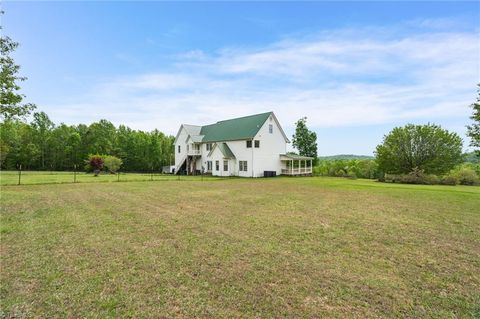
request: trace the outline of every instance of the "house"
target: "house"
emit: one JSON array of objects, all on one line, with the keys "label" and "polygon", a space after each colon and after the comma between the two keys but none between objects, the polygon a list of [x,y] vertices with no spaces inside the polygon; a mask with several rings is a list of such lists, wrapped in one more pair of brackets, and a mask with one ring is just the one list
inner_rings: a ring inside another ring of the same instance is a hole
[{"label": "house", "polygon": [[204,173],[219,176],[259,177],[281,175],[307,175],[312,173],[312,162],[314,158],[287,154],[287,145],[289,141],[273,111],[239,118],[220,121],[213,124],[202,126],[182,124],[175,138],[175,174],[181,174],[194,175]]}]

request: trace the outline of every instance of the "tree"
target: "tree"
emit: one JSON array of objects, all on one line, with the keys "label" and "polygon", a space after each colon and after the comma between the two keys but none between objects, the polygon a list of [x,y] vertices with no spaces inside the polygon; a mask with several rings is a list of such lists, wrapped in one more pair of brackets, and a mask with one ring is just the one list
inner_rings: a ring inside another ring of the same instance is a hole
[{"label": "tree", "polygon": [[420,170],[427,174],[443,174],[449,171],[456,165],[462,162],[462,139],[455,133],[449,132],[434,124],[418,125],[409,124],[403,127],[396,127],[387,135],[383,138],[383,143],[377,146],[376,151],[377,162],[380,170],[386,173],[395,174],[407,174],[411,172],[415,169]]},{"label": "tree", "polygon": [[475,122],[471,125],[467,125],[467,135],[471,138],[471,142],[470,144],[471,146],[479,148],[476,152],[478,157],[480,157],[480,84],[478,84],[477,92],[478,94],[476,102],[470,105],[473,109],[473,113],[471,117],[470,118]]},{"label": "tree", "polygon": [[104,165],[110,172],[111,173],[116,173],[120,168],[123,162],[122,161],[122,160],[114,156],[106,156],[103,158],[104,164]]},{"label": "tree", "polygon": [[93,170],[95,176],[98,176],[103,167],[104,163],[103,157],[99,155],[90,155],[88,161],[87,159],[87,163],[88,165],[90,170]]},{"label": "tree", "polygon": [[41,169],[45,169],[45,160],[47,149],[47,143],[52,130],[54,128],[54,124],[49,118],[47,114],[43,112],[33,113],[33,120],[32,125],[36,132],[36,136],[37,144],[39,145],[41,161]]},{"label": "tree", "polygon": [[306,125],[307,118],[305,117],[298,120],[295,124],[296,126],[295,133],[293,136],[293,146],[299,151],[299,155],[313,157],[316,164],[317,158],[317,137],[315,132],[309,130]]},{"label": "tree", "polygon": [[[0,63],[1,67],[0,76],[0,116],[6,119],[27,116],[35,107],[35,105],[30,103],[21,103],[26,96],[17,92],[21,89],[18,83],[26,80],[28,78],[18,75],[20,66],[16,64],[10,54],[20,45],[7,36],[0,36]],[[4,14],[1,11],[0,14]]]}]

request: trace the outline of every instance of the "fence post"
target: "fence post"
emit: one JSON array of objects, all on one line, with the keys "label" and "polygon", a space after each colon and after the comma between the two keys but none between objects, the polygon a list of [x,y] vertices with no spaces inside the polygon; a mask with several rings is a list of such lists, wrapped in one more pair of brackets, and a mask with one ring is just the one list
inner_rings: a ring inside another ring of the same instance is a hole
[{"label": "fence post", "polygon": [[120,173],[121,172],[117,171],[117,182],[121,181],[120,180]]},{"label": "fence post", "polygon": [[21,176],[22,166],[20,163],[19,168],[19,172],[18,181],[18,185],[21,185]]},{"label": "fence post", "polygon": [[77,166],[78,165],[74,164],[74,183],[76,183],[76,170]]}]

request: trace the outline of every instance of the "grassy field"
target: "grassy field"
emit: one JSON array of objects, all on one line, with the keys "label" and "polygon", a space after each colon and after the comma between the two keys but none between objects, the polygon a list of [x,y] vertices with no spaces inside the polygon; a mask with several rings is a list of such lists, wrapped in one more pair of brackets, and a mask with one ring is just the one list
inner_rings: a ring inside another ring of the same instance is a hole
[{"label": "grassy field", "polygon": [[371,181],[328,178],[271,178],[192,181],[57,184],[45,185],[3,186],[1,190],[1,317],[82,318],[275,318],[373,317],[434,318],[472,318],[480,316],[480,188],[384,184]]},{"label": "grassy field", "polygon": [[[133,173],[120,173],[120,176],[113,174],[102,174],[98,176],[94,176],[92,173],[78,172],[75,177],[73,172],[43,171],[23,171],[21,174],[20,181],[22,185],[38,184],[71,183],[75,182],[80,183],[105,182],[115,182],[119,181],[123,182],[128,181],[155,181],[186,180],[190,180],[192,181],[201,179],[201,176],[176,176],[167,174]],[[19,180],[19,175],[18,171],[2,171],[0,174],[0,185],[17,185]]]}]

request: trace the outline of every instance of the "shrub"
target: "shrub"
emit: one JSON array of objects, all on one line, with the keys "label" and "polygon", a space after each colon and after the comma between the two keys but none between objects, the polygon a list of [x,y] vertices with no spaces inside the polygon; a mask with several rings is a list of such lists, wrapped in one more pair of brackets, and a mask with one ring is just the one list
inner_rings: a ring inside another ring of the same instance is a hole
[{"label": "shrub", "polygon": [[414,168],[410,173],[397,175],[386,174],[384,181],[389,182],[397,183],[414,184],[421,184],[432,185],[440,183],[440,178],[433,174],[425,174],[424,171],[417,168]]},{"label": "shrub", "polygon": [[480,179],[476,172],[471,168],[467,167],[463,167],[458,170],[458,171],[454,173],[456,178],[457,178],[459,184],[464,185],[479,185],[480,183]]},{"label": "shrub", "polygon": [[110,173],[114,174],[115,173],[118,171],[123,163],[123,162],[121,159],[114,156],[104,156],[103,159],[104,163],[104,167],[108,169]]},{"label": "shrub", "polygon": [[98,155],[90,155],[88,160],[87,161],[87,171],[93,171],[95,176],[99,176],[98,175],[102,169],[104,164],[104,160],[103,160],[102,156]]},{"label": "shrub", "polygon": [[425,184],[430,185],[435,185],[440,184],[441,180],[437,175],[431,174],[429,174],[425,176]]},{"label": "shrub", "polygon": [[456,185],[458,184],[458,180],[456,176],[452,175],[446,175],[448,176],[444,176],[441,180],[440,183],[444,185]]}]

